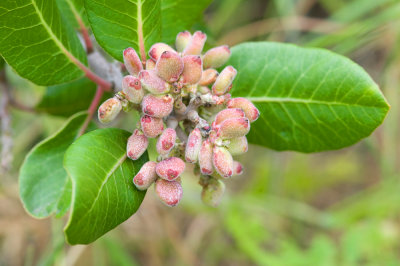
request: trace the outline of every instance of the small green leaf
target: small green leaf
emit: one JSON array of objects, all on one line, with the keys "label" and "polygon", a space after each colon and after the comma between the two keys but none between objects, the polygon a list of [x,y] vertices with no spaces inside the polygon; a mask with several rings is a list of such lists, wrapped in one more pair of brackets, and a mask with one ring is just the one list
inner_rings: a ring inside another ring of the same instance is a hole
[{"label": "small green leaf", "polygon": [[137,190],[132,181],[134,176],[148,159],[147,153],[138,160],[134,161],[126,158],[126,143],[130,133],[120,129],[108,128],[93,131],[81,137],[68,148],[64,160],[64,166],[72,180],[73,186],[73,194],[71,214],[65,230],[66,240],[71,244],[89,244],[127,219],[138,210],[146,192]]},{"label": "small green leaf", "polygon": [[80,27],[78,20],[78,19],[82,21],[85,26],[89,25],[87,17],[85,12],[83,0],[56,0],[58,6],[60,10],[62,15],[75,29],[79,29]]},{"label": "small green leaf", "polygon": [[75,79],[83,75],[82,70],[76,66],[77,61],[87,64],[85,52],[73,28],[68,27],[68,26],[60,15],[55,0],[2,0],[0,3],[0,53],[8,64],[21,76],[39,85],[52,85],[67,82]]},{"label": "small green leaf", "polygon": [[86,111],[72,116],[59,131],[35,146],[26,157],[20,171],[19,182],[20,195],[25,208],[30,214],[37,218],[44,218],[53,214],[61,216],[69,209],[71,197],[71,182],[66,172],[63,167],[63,162],[64,154],[68,147],[75,139],[87,116]]},{"label": "small green leaf", "polygon": [[182,0],[162,0],[161,8],[162,22],[162,41],[172,45],[174,44],[177,34],[182,31],[186,30],[190,30],[192,26],[202,18],[202,14],[212,1],[213,0],[198,0],[194,1]]},{"label": "small green leaf", "polygon": [[132,47],[139,53],[139,36],[142,31],[145,48],[148,50],[153,43],[160,41],[161,33],[161,0],[85,0],[85,6],[89,22],[96,39],[103,49],[119,61],[123,61],[122,53],[125,48]]},{"label": "small green leaf", "polygon": [[261,42],[257,43],[245,43],[234,47],[229,63],[239,70],[231,93],[236,97],[248,97],[259,109],[262,116],[254,123],[248,136],[250,142],[278,150],[292,150],[304,152],[315,152],[342,148],[353,144],[363,138],[368,136],[381,124],[389,110],[389,106],[378,87],[367,73],[359,66],[347,58],[322,49],[308,49],[286,44]]}]

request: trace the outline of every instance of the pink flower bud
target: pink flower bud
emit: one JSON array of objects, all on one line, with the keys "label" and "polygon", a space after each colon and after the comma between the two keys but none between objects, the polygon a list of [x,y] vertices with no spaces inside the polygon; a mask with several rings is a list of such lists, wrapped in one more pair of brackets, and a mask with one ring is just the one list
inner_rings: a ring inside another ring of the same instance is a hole
[{"label": "pink flower bud", "polygon": [[158,76],[162,78],[166,81],[169,82],[173,82],[177,81],[183,70],[184,65],[182,59],[176,52],[172,51],[166,51],[161,54],[161,55],[156,64],[156,69]]},{"label": "pink flower bud", "polygon": [[116,116],[118,115],[122,108],[122,105],[119,99],[118,99],[114,97],[107,100],[103,103],[100,106],[98,110],[98,118],[101,123],[105,124],[115,119]]},{"label": "pink flower bud", "polygon": [[154,117],[161,118],[165,117],[169,115],[173,109],[173,105],[174,101],[173,97],[169,94],[163,95],[156,95],[148,94],[143,98],[142,105],[142,110],[144,114]]},{"label": "pink flower bud", "polygon": [[204,186],[202,191],[201,196],[203,203],[209,206],[213,207],[217,207],[221,201],[223,195],[225,191],[225,184],[220,180],[214,179],[214,178],[208,181],[210,182],[205,186]]},{"label": "pink flower bud", "polygon": [[172,207],[177,205],[180,201],[182,197],[183,193],[183,190],[180,182],[176,181],[169,181],[161,179],[157,179],[155,183],[155,189],[156,193],[158,196],[162,201],[164,203],[168,206]]},{"label": "pink flower bud", "polygon": [[157,175],[161,178],[166,180],[171,181],[176,179],[181,175],[185,168],[185,164],[183,160],[177,157],[170,157],[158,163],[157,164],[156,169]]},{"label": "pink flower bud", "polygon": [[219,127],[217,132],[218,136],[224,139],[228,139],[240,137],[244,136],[249,132],[250,128],[250,124],[248,119],[244,117],[240,117],[242,118],[234,118],[228,119],[221,123]]},{"label": "pink flower bud", "polygon": [[146,60],[146,70],[151,70],[155,69],[156,65],[156,63],[153,59],[150,59]]},{"label": "pink flower bud", "polygon": [[203,58],[203,63],[204,69],[212,68],[216,68],[220,67],[225,64],[228,60],[231,54],[231,52],[228,46],[227,45],[223,45],[223,46],[216,47],[211,49],[206,52]]},{"label": "pink flower bud", "polygon": [[218,173],[219,174],[223,177],[226,178],[231,177],[233,174],[233,160],[232,156],[226,148],[217,146],[213,148],[213,163],[214,167]]},{"label": "pink flower bud", "polygon": [[141,117],[141,125],[143,132],[146,136],[150,138],[154,138],[161,134],[164,128],[163,121],[161,118],[157,118],[146,115],[145,115]]},{"label": "pink flower bud", "polygon": [[161,155],[167,155],[171,150],[173,148],[176,141],[176,136],[177,138],[176,131],[172,128],[166,128],[158,139],[157,141],[156,148],[157,152]]},{"label": "pink flower bud", "polygon": [[148,139],[141,130],[135,129],[132,135],[128,138],[127,145],[127,155],[129,158],[133,160],[137,160],[146,150],[148,146]]},{"label": "pink flower bud", "polygon": [[135,176],[133,180],[134,185],[140,190],[144,190],[148,189],[153,182],[157,179],[157,175],[155,170],[157,162],[149,161],[144,164],[143,165],[139,171]]},{"label": "pink flower bud", "polygon": [[185,31],[178,33],[178,34],[176,38],[175,46],[177,51],[179,52],[183,52],[185,48],[186,48],[189,43],[191,39],[191,35],[190,32],[186,31]]},{"label": "pink flower bud", "polygon": [[233,175],[238,176],[236,175],[241,175],[243,172],[243,168],[242,164],[236,161],[234,161],[233,164],[233,171],[234,169]]},{"label": "pink flower bud", "polygon": [[225,109],[221,111],[215,116],[215,120],[214,121],[215,125],[221,124],[223,122],[228,119],[235,118],[245,117],[245,114],[243,110],[239,108],[233,108],[231,109]]},{"label": "pink flower bud", "polygon": [[164,81],[164,80],[157,76],[155,70],[144,70],[140,72],[139,73],[139,78],[143,87],[147,90],[153,94],[163,94],[168,92],[170,87],[169,84]]},{"label": "pink flower bud", "polygon": [[186,146],[185,153],[185,160],[188,162],[193,163],[197,162],[198,157],[202,144],[202,137],[201,132],[199,128],[195,128],[189,135]]},{"label": "pink flower bud", "polygon": [[205,175],[210,175],[214,172],[212,158],[213,151],[213,147],[211,141],[207,139],[208,140],[203,141],[200,151],[199,156],[199,164],[201,173]]},{"label": "pink flower bud", "polygon": [[246,136],[243,136],[241,137],[229,139],[229,143],[227,146],[228,151],[230,152],[232,156],[243,154],[247,152],[248,150],[248,142]]},{"label": "pink flower bud", "polygon": [[138,55],[134,49],[130,47],[124,50],[123,53],[124,64],[126,68],[131,75],[137,76],[138,74],[143,68],[141,61]]},{"label": "pink flower bud", "polygon": [[199,82],[199,85],[204,86],[210,85],[210,84],[214,83],[218,76],[218,74],[217,70],[213,69],[210,68],[202,72],[202,76]]},{"label": "pink flower bud", "polygon": [[200,57],[201,56],[192,55],[188,55],[190,56],[184,56],[183,58],[184,66],[182,74],[182,80],[184,84],[195,84],[199,82],[202,76],[202,61]]},{"label": "pink flower bud", "polygon": [[139,79],[133,76],[129,75],[128,75],[123,78],[122,83],[122,90],[124,94],[126,99],[131,102],[137,104],[141,103],[142,100],[144,95],[144,91],[141,86],[141,83]]},{"label": "pink flower bud", "polygon": [[185,55],[200,55],[202,51],[207,38],[206,34],[205,34],[200,31],[196,31],[193,35],[190,41],[187,45],[183,53]]},{"label": "pink flower bud", "polygon": [[231,66],[228,66],[224,68],[224,69],[220,74],[212,87],[212,90],[215,95],[221,95],[225,94],[229,90],[232,83],[237,73],[237,70]]},{"label": "pink flower bud", "polygon": [[255,107],[253,103],[247,99],[245,98],[240,97],[236,98],[233,98],[228,101],[227,106],[229,108],[240,108],[244,111],[246,116],[250,121],[251,122],[253,122],[257,120],[260,114],[259,110]]},{"label": "pink flower bud", "polygon": [[160,57],[163,52],[168,51],[173,51],[175,50],[168,45],[164,43],[156,43],[152,45],[149,51],[149,56],[156,62]]}]

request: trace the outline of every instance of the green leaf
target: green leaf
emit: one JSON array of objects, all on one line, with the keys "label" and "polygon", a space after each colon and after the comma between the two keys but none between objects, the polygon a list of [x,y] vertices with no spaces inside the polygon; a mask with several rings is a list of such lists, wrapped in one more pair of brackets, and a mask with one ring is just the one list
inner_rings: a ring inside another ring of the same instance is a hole
[{"label": "green leaf", "polygon": [[52,85],[67,82],[75,79],[83,75],[82,70],[76,66],[77,61],[87,65],[85,52],[73,28],[68,26],[60,15],[55,0],[1,0],[0,5],[0,53],[8,64],[21,76],[39,85]]},{"label": "green leaf", "polygon": [[81,137],[68,148],[64,160],[64,166],[72,180],[73,186],[73,194],[71,214],[65,230],[66,240],[71,244],[89,244],[124,221],[137,211],[146,192],[137,190],[132,181],[134,176],[148,159],[147,153],[138,160],[134,161],[126,158],[126,143],[130,133],[120,129],[108,128],[93,131]]},{"label": "green leaf", "polygon": [[36,145],[26,157],[20,171],[19,182],[20,195],[25,208],[30,214],[37,218],[43,218],[55,214],[59,216],[63,215],[69,209],[71,197],[71,182],[66,172],[63,167],[63,160],[65,152],[69,146],[75,139],[87,116],[86,111],[72,116],[58,132]]},{"label": "green leaf", "polygon": [[85,7],[90,24],[97,41],[102,47],[102,48],[119,61],[123,61],[122,53],[125,48],[132,47],[139,53],[139,35],[142,31],[145,48],[148,50],[153,43],[160,41],[161,33],[161,0],[85,0]]},{"label": "green leaf", "polygon": [[389,110],[389,106],[378,87],[366,72],[359,66],[347,58],[322,49],[307,49],[287,44],[261,42],[257,43],[245,43],[234,47],[229,64],[233,65],[239,71],[235,80],[232,93],[236,97],[248,97],[259,109],[262,116],[254,123],[248,136],[250,142],[278,150],[292,150],[304,152],[314,152],[337,149],[351,145],[363,138],[368,136],[381,124]]},{"label": "green leaf", "polygon": [[84,7],[84,3],[83,0],[56,0],[58,6],[60,10],[62,15],[75,29],[79,29],[80,27],[78,20],[81,20],[85,26],[89,25],[88,21]]},{"label": "green leaf", "polygon": [[179,32],[186,30],[190,30],[192,26],[202,18],[202,14],[212,1],[213,0],[198,0],[194,1],[182,0],[162,0],[161,8],[162,22],[162,41],[172,45],[175,42],[176,36]]}]

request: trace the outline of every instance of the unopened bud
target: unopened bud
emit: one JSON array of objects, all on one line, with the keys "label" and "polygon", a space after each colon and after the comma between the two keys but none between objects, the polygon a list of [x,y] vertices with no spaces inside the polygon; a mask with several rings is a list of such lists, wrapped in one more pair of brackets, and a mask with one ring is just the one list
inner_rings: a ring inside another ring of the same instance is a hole
[{"label": "unopened bud", "polygon": [[215,125],[221,124],[223,122],[228,119],[235,118],[245,117],[245,114],[243,110],[239,108],[233,108],[231,109],[224,109],[218,113],[215,117]]},{"label": "unopened bud", "polygon": [[138,55],[134,49],[130,47],[124,50],[123,53],[124,64],[126,68],[131,75],[137,76],[139,72],[143,69],[142,63]]},{"label": "unopened bud", "polygon": [[199,82],[199,85],[202,86],[206,86],[211,84],[215,82],[218,76],[218,74],[217,70],[211,68],[206,70],[205,69],[202,73],[202,76]]},{"label": "unopened bud", "polygon": [[239,98],[233,98],[228,101],[227,106],[229,108],[240,108],[244,111],[246,116],[250,121],[251,122],[253,122],[257,120],[260,114],[259,110],[257,109],[251,101],[247,99],[242,97],[237,97]]},{"label": "unopened bud", "polygon": [[144,95],[144,91],[141,86],[141,83],[139,79],[133,76],[129,75],[128,75],[123,78],[122,83],[122,90],[126,99],[131,102],[137,104],[141,103],[142,100]]},{"label": "unopened bud", "polygon": [[184,64],[184,68],[182,74],[182,80],[184,84],[195,84],[199,82],[202,76],[202,61],[200,57],[201,56],[194,55],[190,55],[188,56],[184,56],[183,58]]},{"label": "unopened bud", "polygon": [[157,162],[149,161],[144,164],[143,165],[139,171],[135,176],[133,180],[134,185],[140,190],[145,190],[149,188],[153,182],[157,179],[157,175],[155,170]]},{"label": "unopened bud", "polygon": [[183,190],[180,182],[176,181],[169,181],[162,179],[158,179],[155,183],[155,189],[156,193],[158,196],[162,201],[164,203],[168,206],[172,207],[177,205],[180,201],[182,197],[183,193]]},{"label": "unopened bud", "polygon": [[204,95],[205,94],[207,94],[211,92],[209,88],[206,86],[199,86],[198,88],[198,92],[199,92]]},{"label": "unopened bud", "polygon": [[225,67],[216,80],[213,86],[212,85],[212,90],[215,95],[222,95],[226,93],[229,89],[237,73],[237,70],[231,66],[226,66],[228,67]]},{"label": "unopened bud", "polygon": [[100,106],[98,110],[98,118],[101,123],[105,124],[110,122],[115,119],[116,116],[118,115],[122,108],[122,104],[121,104],[120,100],[115,97],[114,97],[107,100],[103,103]]},{"label": "unopened bud", "polygon": [[233,168],[234,172],[233,174],[234,176],[241,175],[243,172],[243,167],[241,163],[236,161],[234,161],[233,164]]},{"label": "unopened bud", "polygon": [[166,128],[158,139],[157,141],[156,148],[157,152],[161,155],[165,155],[169,153],[174,146],[174,145],[176,141],[176,136],[177,138],[176,131],[172,128]]},{"label": "unopened bud", "polygon": [[145,115],[141,117],[141,127],[145,135],[150,138],[154,138],[161,134],[164,128],[163,121],[161,118],[157,118],[146,115]]},{"label": "unopened bud", "polygon": [[156,43],[152,45],[149,51],[149,56],[156,62],[157,62],[163,52],[168,51],[174,51],[174,49],[168,45],[164,43]]},{"label": "unopened bud", "polygon": [[148,146],[148,139],[141,130],[135,129],[132,135],[128,138],[127,145],[127,155],[129,158],[133,160],[137,160],[146,150]]},{"label": "unopened bud", "polygon": [[213,163],[214,167],[216,170],[222,177],[227,178],[231,177],[233,174],[233,160],[232,156],[226,148],[217,146],[213,148]]},{"label": "unopened bud", "polygon": [[223,45],[223,46],[216,47],[211,49],[206,52],[203,58],[203,65],[204,69],[212,68],[216,68],[220,67],[225,64],[228,60],[231,54],[231,52],[228,46],[227,45]]},{"label": "unopened bud", "polygon": [[214,178],[209,180],[209,183],[205,186],[204,186],[202,191],[201,196],[203,203],[209,206],[213,207],[217,207],[220,203],[223,195],[225,191],[225,184],[220,180],[214,179]]},{"label": "unopened bud", "polygon": [[232,156],[239,155],[246,153],[248,150],[248,142],[246,136],[241,136],[243,137],[233,138],[229,139],[229,143],[227,146],[228,151],[230,152]]},{"label": "unopened bud", "polygon": [[144,114],[154,117],[161,118],[168,116],[172,111],[173,109],[174,98],[169,94],[163,95],[156,95],[148,94],[143,98],[142,105],[142,110]]},{"label": "unopened bud", "polygon": [[158,163],[157,164],[156,169],[157,175],[161,178],[166,180],[171,181],[176,179],[181,175],[185,168],[185,164],[183,160],[177,157],[170,157]]},{"label": "unopened bud", "polygon": [[177,81],[183,70],[183,61],[182,59],[176,52],[172,51],[166,51],[161,54],[161,55],[157,62],[156,67],[157,72],[158,76],[162,78],[166,81],[169,82],[173,82]]},{"label": "unopened bud", "polygon": [[242,118],[234,118],[228,119],[221,123],[218,129],[218,136],[224,139],[227,139],[240,137],[244,136],[249,132],[250,128],[250,124],[248,119],[244,117],[240,117]]},{"label": "unopened bud", "polygon": [[201,132],[199,128],[195,128],[189,135],[186,146],[185,155],[185,160],[188,162],[193,163],[197,162],[198,157],[202,144],[202,137]]},{"label": "unopened bud", "polygon": [[176,38],[175,47],[176,45],[176,50],[179,52],[183,52],[185,48],[186,48],[189,43],[191,39],[191,35],[190,32],[186,31],[185,31],[178,33],[178,34]]},{"label": "unopened bud", "polygon": [[156,63],[153,59],[150,59],[146,60],[146,70],[150,70],[155,69],[156,65]]},{"label": "unopened bud", "polygon": [[203,142],[200,150],[199,157],[199,164],[201,173],[205,175],[211,175],[213,172],[213,164],[212,160],[213,148],[212,143],[208,139],[204,141]]},{"label": "unopened bud", "polygon": [[193,35],[190,41],[187,45],[183,53],[185,54],[183,55],[200,55],[202,51],[207,38],[206,34],[205,34],[200,31],[196,31]]},{"label": "unopened bud", "polygon": [[153,94],[163,94],[168,92],[170,87],[168,83],[167,83],[156,74],[155,70],[144,70],[139,73],[139,78],[143,87],[144,88]]}]

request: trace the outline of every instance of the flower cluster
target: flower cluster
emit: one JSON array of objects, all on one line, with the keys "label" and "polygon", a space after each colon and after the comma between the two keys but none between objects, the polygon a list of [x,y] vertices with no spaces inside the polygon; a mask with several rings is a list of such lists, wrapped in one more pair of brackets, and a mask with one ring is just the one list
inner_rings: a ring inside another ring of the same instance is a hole
[{"label": "flower cluster", "polygon": [[169,206],[177,206],[183,195],[180,176],[185,171],[185,161],[196,165],[195,169],[200,175],[199,183],[202,187],[202,202],[212,206],[218,205],[225,190],[223,180],[242,173],[244,167],[238,162],[233,160],[233,156],[245,153],[248,149],[246,135],[250,129],[250,123],[255,121],[259,116],[259,110],[246,98],[231,98],[229,92],[237,72],[233,66],[226,66],[220,73],[216,70],[227,62],[231,53],[228,46],[221,46],[210,49],[202,56],[202,52],[207,36],[198,30],[193,35],[187,31],[177,34],[175,49],[164,43],[156,43],[149,50],[150,59],[142,62],[133,47],[125,49],[123,53],[125,67],[130,75],[123,77],[122,90],[99,106],[98,117],[102,123],[107,123],[114,119],[122,109],[126,111],[136,107],[141,113],[141,119],[127,143],[127,156],[134,161],[146,151],[150,138],[158,138],[156,148],[159,155],[156,162],[150,161],[145,163],[133,179],[134,185],[140,190],[146,190],[155,182],[155,190],[160,199]]}]

